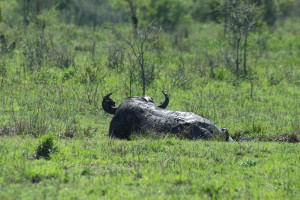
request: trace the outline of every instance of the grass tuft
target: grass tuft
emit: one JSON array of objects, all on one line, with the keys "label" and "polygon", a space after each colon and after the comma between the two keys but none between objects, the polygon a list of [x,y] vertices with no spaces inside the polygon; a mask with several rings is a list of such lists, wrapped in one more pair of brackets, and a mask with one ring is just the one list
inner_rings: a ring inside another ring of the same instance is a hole
[{"label": "grass tuft", "polygon": [[47,160],[49,160],[51,158],[51,154],[55,152],[57,152],[57,147],[54,146],[53,138],[50,134],[50,136],[46,136],[42,141],[41,144],[37,147],[36,152],[34,155],[34,158],[38,159],[43,158]]}]

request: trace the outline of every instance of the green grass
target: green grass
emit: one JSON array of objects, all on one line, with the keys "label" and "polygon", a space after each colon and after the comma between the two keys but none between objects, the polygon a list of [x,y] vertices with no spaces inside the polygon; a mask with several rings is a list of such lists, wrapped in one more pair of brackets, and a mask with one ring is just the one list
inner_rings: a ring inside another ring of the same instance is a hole
[{"label": "green grass", "polygon": [[206,141],[193,141],[181,140],[171,137],[163,139],[140,138],[132,141],[111,140],[105,135],[100,135],[92,138],[76,139],[63,139],[55,138],[55,145],[59,151],[51,155],[50,160],[32,158],[36,148],[41,140],[30,137],[2,137],[0,144],[0,150],[1,154],[0,163],[1,170],[0,175],[1,199],[93,199],[97,198],[118,199],[138,199],[142,198],[153,199],[247,199],[297,199],[300,191],[299,178],[300,178],[298,162],[300,158],[297,144],[260,142],[230,143]]},{"label": "green grass", "polygon": [[[190,111],[209,119],[219,127],[226,127],[232,136],[251,141],[230,143],[211,141],[195,141],[181,140],[168,135],[166,138],[136,137],[131,142],[108,138],[108,130],[111,117],[103,112],[101,105],[102,96],[113,91],[112,97],[119,105],[129,94],[129,62],[126,51],[123,66],[113,69],[108,67],[109,48],[118,44],[110,29],[102,27],[90,28],[58,23],[56,19],[49,13],[44,16],[46,20],[46,26],[44,30],[32,22],[27,28],[21,22],[10,28],[1,21],[0,26],[10,42],[15,39],[18,45],[12,53],[0,53],[0,199],[176,199],[298,199],[300,195],[299,144],[294,144],[275,141],[290,133],[299,137],[300,125],[300,111],[299,107],[300,91],[300,54],[299,37],[300,25],[298,19],[289,19],[279,23],[274,30],[262,29],[263,35],[255,33],[249,38],[248,75],[236,77],[232,66],[227,66],[225,60],[228,46],[223,36],[223,26],[219,24],[194,24],[190,29],[190,37],[180,38],[176,44],[174,34],[161,32],[160,37],[160,54],[156,48],[148,49],[145,55],[147,63],[155,67],[153,80],[147,84],[146,94],[154,98],[155,102],[160,103],[164,99],[161,90],[166,90],[170,96],[170,103],[167,109]],[[132,95],[141,95],[141,80],[136,76],[133,80]],[[51,153],[49,159],[37,158],[36,153],[48,142],[49,146],[44,150]],[[261,50],[257,44],[262,37],[267,46]],[[130,29],[128,24],[122,24],[120,29]],[[90,51],[95,41],[95,55]],[[259,142],[267,139],[273,142]],[[214,67],[212,75],[210,66]]]}]

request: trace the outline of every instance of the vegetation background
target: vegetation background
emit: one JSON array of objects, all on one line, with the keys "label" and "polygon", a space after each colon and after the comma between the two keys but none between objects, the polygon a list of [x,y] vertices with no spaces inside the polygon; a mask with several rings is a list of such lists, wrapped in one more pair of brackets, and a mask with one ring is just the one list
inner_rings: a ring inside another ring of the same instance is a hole
[{"label": "vegetation background", "polygon": [[[97,198],[118,199],[122,198],[133,199],[139,198],[156,199],[298,199],[300,195],[299,152],[298,142],[300,114],[300,0],[290,0],[136,0],[0,0],[0,168],[0,199],[93,199]],[[170,135],[160,136],[155,135],[136,136],[130,141],[110,139],[107,133],[111,117],[101,110],[101,97],[112,91],[117,104],[128,96],[150,95],[159,103],[163,98],[160,90],[166,90],[171,97],[169,109],[191,111],[209,119],[220,127],[226,127],[237,142],[231,143],[212,141],[193,141],[181,140]]]}]

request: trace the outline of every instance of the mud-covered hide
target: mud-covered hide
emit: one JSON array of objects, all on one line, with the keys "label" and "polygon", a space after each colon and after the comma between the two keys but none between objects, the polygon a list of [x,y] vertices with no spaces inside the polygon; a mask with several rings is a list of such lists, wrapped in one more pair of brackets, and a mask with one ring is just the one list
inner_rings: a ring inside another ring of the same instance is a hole
[{"label": "mud-covered hide", "polygon": [[154,131],[160,133],[172,133],[182,138],[193,139],[212,139],[216,138],[224,140],[231,140],[226,129],[223,131],[210,122],[209,120],[202,117],[191,112],[172,111],[170,110],[160,108],[155,105],[153,101],[148,101],[143,97],[131,97],[123,101],[117,109],[110,125],[109,133],[111,137],[129,139],[132,133],[143,132],[141,133]]}]

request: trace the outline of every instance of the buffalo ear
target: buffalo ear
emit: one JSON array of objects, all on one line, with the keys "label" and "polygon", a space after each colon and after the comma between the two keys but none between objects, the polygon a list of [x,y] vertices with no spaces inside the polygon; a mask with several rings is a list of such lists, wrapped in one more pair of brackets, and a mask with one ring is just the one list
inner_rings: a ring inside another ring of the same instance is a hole
[{"label": "buffalo ear", "polygon": [[165,99],[164,101],[161,105],[157,106],[163,109],[165,109],[168,105],[169,101],[169,97],[168,94],[163,91],[162,90],[163,95],[164,93]]}]

